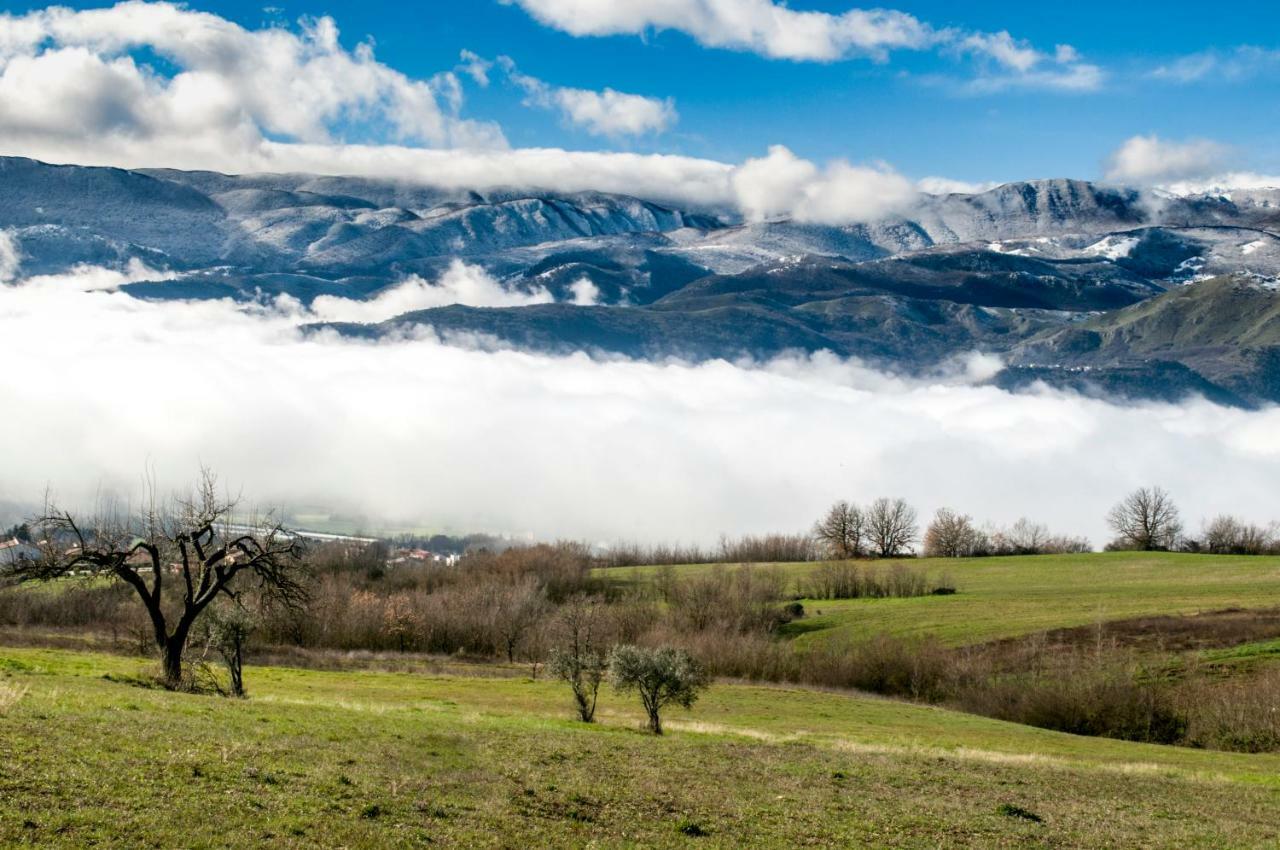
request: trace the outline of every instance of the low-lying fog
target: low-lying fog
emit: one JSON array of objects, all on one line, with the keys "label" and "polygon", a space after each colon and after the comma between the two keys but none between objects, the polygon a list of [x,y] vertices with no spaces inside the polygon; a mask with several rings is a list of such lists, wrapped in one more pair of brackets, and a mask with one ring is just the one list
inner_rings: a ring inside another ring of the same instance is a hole
[{"label": "low-lying fog", "polygon": [[0,285],[0,502],[37,502],[47,486],[64,502],[86,501],[103,488],[133,493],[149,466],[165,487],[180,487],[204,462],[258,505],[321,505],[395,524],[458,532],[483,531],[590,539],[713,542],[718,534],[803,529],[835,498],[907,497],[925,517],[943,504],[1001,524],[1027,515],[1060,531],[1105,540],[1104,512],[1129,488],[1155,482],[1173,491],[1191,527],[1214,512],[1231,511],[1260,522],[1280,517],[1280,410],[1230,410],[1206,403],[1117,405],[1056,392],[1016,395],[975,384],[995,367],[978,355],[927,380],[902,380],[832,356],[786,357],[765,364],[655,363],[542,355],[439,342],[432,334],[374,344],[299,334],[297,325],[319,318],[377,320],[404,309],[450,302],[509,304],[500,287],[481,272],[458,265],[437,286],[414,280],[372,305],[327,298],[310,313],[292,302],[254,309],[223,302],[144,303],[112,289],[133,275],[94,269]]}]

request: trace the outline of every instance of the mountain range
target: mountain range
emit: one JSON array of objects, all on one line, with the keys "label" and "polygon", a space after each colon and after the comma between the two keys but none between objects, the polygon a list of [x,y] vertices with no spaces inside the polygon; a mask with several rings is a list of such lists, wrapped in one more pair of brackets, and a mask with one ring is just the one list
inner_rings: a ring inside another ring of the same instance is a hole
[{"label": "mountain range", "polygon": [[307,305],[322,294],[368,300],[416,275],[435,281],[458,259],[481,268],[512,293],[544,293],[543,302],[509,307],[453,305],[413,311],[372,324],[316,323],[307,328],[372,339],[428,326],[446,340],[479,335],[500,344],[551,352],[582,350],[644,358],[767,358],[789,351],[830,351],[904,374],[924,373],[973,350],[999,356],[1006,367],[990,380],[1013,390],[1044,384],[1100,395],[1173,401],[1191,394],[1246,407],[1280,400],[1280,189],[1181,196],[1066,179],[1011,183],[977,194],[921,195],[910,213],[867,224],[832,226],[786,220],[747,223],[729,209],[681,209],[619,194],[456,191],[416,182],[290,174],[247,175],[50,165],[21,158],[0,158],[0,225],[18,252],[23,274],[56,274],[83,264],[121,266],[138,259],[156,275],[122,287],[136,298],[266,300],[285,294]]}]

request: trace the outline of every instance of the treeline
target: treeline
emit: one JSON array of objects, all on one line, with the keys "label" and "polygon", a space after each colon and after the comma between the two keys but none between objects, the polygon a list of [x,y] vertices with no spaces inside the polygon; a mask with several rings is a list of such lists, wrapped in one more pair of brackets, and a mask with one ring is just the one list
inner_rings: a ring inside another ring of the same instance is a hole
[{"label": "treeline", "polygon": [[695,545],[684,545],[617,543],[599,552],[596,557],[600,567],[611,567],[721,563],[769,563],[806,562],[822,559],[823,552],[817,540],[810,534],[774,534],[748,535],[737,538],[722,536],[716,547],[702,547]]},{"label": "treeline", "polygon": [[[624,571],[599,571],[600,561],[584,544],[568,542],[511,547],[500,552],[473,551],[455,563],[386,567],[384,546],[333,542],[310,546],[306,553],[306,596],[286,606],[255,598],[251,589],[243,591],[243,604],[257,613],[252,642],[259,647],[286,646],[320,650],[433,653],[539,664],[547,654],[555,620],[569,600],[588,598],[599,602],[611,642],[689,647],[710,635],[731,645],[743,635],[775,636],[784,625],[805,614],[800,597],[835,598],[911,596],[955,590],[950,580],[901,563],[881,569],[870,565],[815,565],[812,575],[795,578],[777,567],[716,565],[689,571],[660,566],[653,575],[633,576]],[[128,646],[145,648],[152,639],[150,621],[125,583],[69,582],[59,586],[25,585],[0,589],[0,625],[92,630]],[[177,610],[182,601],[175,596],[164,603]]]},{"label": "treeline", "polygon": [[902,499],[881,498],[864,507],[847,501],[838,501],[814,525],[812,536],[825,556],[832,559],[891,558],[916,554],[916,545],[921,543],[924,556],[945,558],[1077,553],[1091,551],[1089,540],[1051,533],[1046,526],[1022,518],[1009,528],[990,526],[979,527],[971,517],[947,508],[939,509],[922,536],[915,509]]},{"label": "treeline", "polygon": [[1117,536],[1106,546],[1110,550],[1172,551],[1226,555],[1267,555],[1280,554],[1280,525],[1260,526],[1230,515],[1220,515],[1206,522],[1198,535],[1187,531],[1178,508],[1170,494],[1160,487],[1145,487],[1134,491],[1112,508],[1106,519]]}]

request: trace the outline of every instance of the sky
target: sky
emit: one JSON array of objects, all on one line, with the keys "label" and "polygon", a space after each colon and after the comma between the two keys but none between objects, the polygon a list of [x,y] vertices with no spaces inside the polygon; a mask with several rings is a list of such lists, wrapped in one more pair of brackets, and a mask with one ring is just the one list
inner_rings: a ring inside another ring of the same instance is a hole
[{"label": "sky", "polygon": [[[877,9],[823,0],[529,0],[253,4],[208,0],[184,6],[145,2],[51,7],[10,3],[0,17],[0,153],[64,163],[372,175],[478,189],[501,186],[617,192],[768,217],[844,225],[891,215],[924,192],[978,191],[997,181],[1067,176],[1179,191],[1279,184],[1280,9],[1273,3],[1074,3],[1046,12],[1046,4],[905,2]],[[516,296],[480,270],[456,262],[438,281],[407,280],[368,303],[322,298],[315,304],[143,303],[119,292],[120,283],[161,274],[146,268],[80,268],[53,278],[27,274],[10,236],[0,231],[0,363],[0,398],[21,415],[0,417],[0,445],[23,449],[0,473],[0,513],[46,490],[83,504],[102,488],[130,490],[147,470],[177,488],[205,462],[259,503],[319,505],[431,530],[712,543],[720,532],[802,531],[833,500],[907,496],[925,516],[945,505],[1003,525],[1023,516],[1104,543],[1106,508],[1131,487],[1160,483],[1175,493],[1191,526],[1223,510],[1263,523],[1278,517],[1273,488],[1280,475],[1277,409],[1226,410],[1201,401],[1120,406],[1056,391],[1010,394],[982,384],[999,365],[977,355],[912,381],[822,354],[760,363],[652,363],[495,350],[482,342],[417,337],[374,343],[301,336],[298,325],[319,319],[378,320],[411,303],[513,304]]]},{"label": "sky", "polygon": [[[11,4],[0,24],[0,118],[0,151],[119,164],[369,171],[366,160],[293,149],[260,157],[254,143],[353,144],[442,149],[543,149],[679,156],[687,162],[739,165],[779,145],[820,167],[834,160],[890,170],[912,181],[936,176],[978,188],[994,182],[1062,176],[1158,183],[1235,174],[1280,174],[1280,140],[1273,131],[1280,113],[1280,8],[1265,2],[1222,3],[1207,15],[1202,4],[1076,2],[1047,14],[1043,4],[907,2],[869,11],[840,0],[797,0],[785,6],[766,0],[471,0],[467,2],[253,3],[206,0],[177,10],[126,3],[97,18],[50,12],[38,4]],[[59,116],[49,102],[83,100],[88,67],[73,66],[72,53],[108,80],[126,58],[138,67],[139,98],[158,102],[148,117],[131,102]],[[341,63],[288,64],[253,55],[281,52],[280,33],[293,33],[297,63],[337,54],[382,78],[351,83]],[[1136,170],[1115,167],[1117,153],[1136,138],[1159,143]],[[274,120],[292,105],[321,117],[311,122]],[[214,139],[217,130],[217,153],[184,150],[186,140]],[[197,33],[231,26],[241,33],[215,44]],[[166,140],[155,122],[191,121]],[[5,88],[21,86],[10,115],[5,115]],[[398,171],[448,169],[438,160],[429,168],[397,162]],[[63,75],[82,81],[79,94],[64,90]],[[272,70],[251,78],[243,66],[255,63]],[[91,145],[102,136],[124,138],[118,145]],[[310,93],[298,98],[295,83],[309,79]],[[271,93],[255,109],[244,98]],[[110,9],[100,4],[71,4],[75,9]],[[629,176],[643,193],[647,180]]]}]

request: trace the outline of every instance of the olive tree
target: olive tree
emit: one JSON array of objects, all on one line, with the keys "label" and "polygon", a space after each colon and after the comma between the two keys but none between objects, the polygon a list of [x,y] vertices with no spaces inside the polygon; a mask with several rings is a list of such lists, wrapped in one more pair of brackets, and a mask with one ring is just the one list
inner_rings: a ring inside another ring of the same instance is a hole
[{"label": "olive tree", "polygon": [[1132,492],[1113,508],[1108,515],[1108,523],[1118,536],[1114,544],[1117,548],[1150,551],[1171,549],[1177,544],[1182,528],[1179,512],[1170,495],[1160,487],[1144,487]]},{"label": "olive tree", "polygon": [[552,648],[549,661],[549,669],[552,675],[569,684],[573,693],[578,714],[582,722],[593,723],[600,685],[608,669],[609,661],[604,624],[604,604],[600,598],[578,595],[568,599],[559,609],[552,625],[556,645]]},{"label": "olive tree", "polygon": [[203,469],[198,482],[189,494],[157,503],[155,484],[148,484],[145,507],[136,511],[121,507],[116,501],[104,501],[93,516],[82,518],[48,500],[41,516],[31,521],[32,537],[38,541],[39,558],[20,560],[5,571],[20,581],[111,578],[133,587],[149,618],[154,641],[161,655],[165,685],[178,688],[182,682],[184,653],[196,621],[220,596],[234,600],[245,590],[253,590],[260,599],[296,606],[306,599],[298,539],[271,518],[233,522],[238,500],[219,496],[215,475]]},{"label": "olive tree", "polygon": [[864,515],[859,507],[846,501],[842,500],[835,502],[828,511],[814,526],[813,535],[832,558],[847,559],[858,557],[862,552],[865,529]]},{"label": "olive tree", "polygon": [[648,727],[654,735],[662,735],[661,711],[668,705],[675,704],[687,709],[692,707],[699,695],[709,684],[709,677],[704,668],[684,650],[668,647],[654,649],[622,644],[610,654],[609,673],[615,688],[621,692],[637,691],[648,717]]},{"label": "olive tree", "polygon": [[198,621],[196,627],[197,639],[221,658],[229,675],[229,692],[231,696],[242,697],[246,695],[243,679],[243,669],[244,653],[250,637],[258,624],[257,616],[245,606],[235,601],[213,604]]}]

